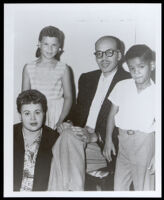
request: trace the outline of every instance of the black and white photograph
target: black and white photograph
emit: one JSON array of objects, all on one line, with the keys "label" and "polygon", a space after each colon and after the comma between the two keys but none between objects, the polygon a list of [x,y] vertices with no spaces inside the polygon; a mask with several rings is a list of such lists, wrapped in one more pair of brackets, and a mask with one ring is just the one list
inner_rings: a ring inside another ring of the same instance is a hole
[{"label": "black and white photograph", "polygon": [[15,3],[4,3],[4,130],[3,134],[4,138],[4,197],[129,197],[161,197],[162,192],[161,151],[161,36],[161,3]]}]

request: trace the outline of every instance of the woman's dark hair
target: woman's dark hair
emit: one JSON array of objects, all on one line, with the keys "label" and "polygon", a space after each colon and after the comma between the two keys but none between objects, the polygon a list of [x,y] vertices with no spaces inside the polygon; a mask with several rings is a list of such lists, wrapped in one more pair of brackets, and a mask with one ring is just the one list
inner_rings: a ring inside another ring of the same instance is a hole
[{"label": "woman's dark hair", "polygon": [[137,44],[139,45],[135,45],[130,48],[129,49],[126,53],[125,58],[126,61],[130,59],[138,57],[141,58],[146,61],[155,61],[155,52],[152,51],[147,45],[143,44]]},{"label": "woman's dark hair", "polygon": [[22,105],[34,103],[32,104],[38,104],[40,103],[42,107],[44,113],[46,113],[47,109],[47,100],[44,94],[43,94],[37,90],[28,90],[21,92],[18,96],[16,101],[17,105],[17,109],[19,113],[21,113],[21,109]]},{"label": "woman's dark hair", "polygon": [[[42,39],[44,37],[54,37],[58,38],[60,45],[61,48],[63,48],[64,38],[64,33],[60,30],[57,28],[53,26],[46,26],[48,27],[44,27],[41,31],[39,35],[39,39],[40,43]],[[38,48],[36,52],[36,57],[40,57],[41,55],[40,48]]]}]

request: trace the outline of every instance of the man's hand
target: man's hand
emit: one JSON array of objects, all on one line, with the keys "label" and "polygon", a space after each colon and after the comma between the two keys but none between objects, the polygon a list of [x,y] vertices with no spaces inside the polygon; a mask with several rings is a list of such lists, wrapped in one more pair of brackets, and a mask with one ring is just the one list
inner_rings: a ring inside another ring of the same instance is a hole
[{"label": "man's hand", "polygon": [[82,128],[80,127],[74,127],[76,126],[72,127],[73,133],[75,136],[76,137],[82,141],[87,143],[96,142],[97,140],[97,136],[94,132],[94,129],[93,129],[89,127]]},{"label": "man's hand", "polygon": [[73,126],[72,129],[74,136],[78,139],[82,141],[87,143],[89,139],[89,134],[86,128],[82,128],[77,126]]},{"label": "man's hand", "polygon": [[98,138],[97,133],[96,135],[95,130],[88,126],[86,126],[85,129],[87,130],[88,134],[88,138],[87,143],[97,142]]},{"label": "man's hand", "polygon": [[116,155],[116,151],[113,143],[112,140],[111,141],[107,141],[105,144],[103,151],[103,154],[105,157],[109,162],[112,161],[111,153],[112,151],[113,155]]},{"label": "man's hand", "polygon": [[60,134],[65,130],[72,127],[72,123],[64,122],[60,124],[57,128],[58,133]]},{"label": "man's hand", "polygon": [[59,134],[62,134],[63,130],[65,132],[69,131],[70,132],[78,139],[84,142],[88,143],[92,142],[96,142],[97,140],[97,136],[94,132],[94,129],[93,129],[89,127],[82,128],[77,126],[73,126],[72,123],[65,122],[61,124],[60,124],[57,129],[57,132],[58,130]]}]

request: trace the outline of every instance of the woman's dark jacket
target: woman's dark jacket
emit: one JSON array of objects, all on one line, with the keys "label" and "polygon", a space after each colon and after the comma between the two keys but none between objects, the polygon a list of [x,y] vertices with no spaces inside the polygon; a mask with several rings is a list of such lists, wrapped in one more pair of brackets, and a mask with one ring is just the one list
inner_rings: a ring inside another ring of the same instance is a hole
[{"label": "woman's dark jacket", "polygon": [[[58,133],[46,126],[43,126],[43,128],[41,140],[36,160],[35,168],[34,173],[33,191],[43,191],[47,190],[49,176],[51,163],[52,155],[52,147],[53,145],[56,141],[58,137]],[[23,136],[22,131],[22,123],[20,123],[14,125],[14,135],[13,139],[14,145],[13,144],[14,149],[13,162],[14,166],[13,177],[13,190],[16,191],[20,191],[22,180],[24,164],[24,153],[25,153]]]}]

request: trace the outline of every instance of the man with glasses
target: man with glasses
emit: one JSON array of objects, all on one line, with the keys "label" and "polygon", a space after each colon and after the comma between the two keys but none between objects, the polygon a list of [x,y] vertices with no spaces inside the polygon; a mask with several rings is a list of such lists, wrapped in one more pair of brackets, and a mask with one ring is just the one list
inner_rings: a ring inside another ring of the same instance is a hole
[{"label": "man with glasses", "polygon": [[[118,81],[125,79],[130,78],[130,74],[123,69],[121,65],[123,50],[123,43],[117,38],[113,36],[103,36],[96,41],[95,46],[95,51],[94,53],[96,61],[100,69],[91,72],[85,73],[80,76],[79,83],[77,102],[72,111],[68,119],[72,122],[73,126],[69,123],[64,123],[57,129],[61,134],[59,141],[61,140],[60,149],[62,145],[65,150],[62,150],[62,155],[58,156],[59,161],[69,159],[72,161],[62,164],[66,167],[70,177],[67,181],[72,180],[64,184],[69,186],[68,190],[84,190],[85,175],[85,171],[92,176],[100,177],[101,178],[106,175],[106,172],[99,170],[108,166],[109,172],[114,174],[116,153],[108,164],[102,153],[105,141],[107,116],[110,111],[111,103],[107,98],[111,91]],[[113,136],[113,142],[117,147],[117,129],[115,128]],[[113,190],[113,177],[111,180],[111,186],[108,190]],[[55,180],[55,176],[51,182],[52,185]],[[54,190],[57,188],[53,187],[50,190]],[[54,166],[52,170],[56,170]],[[76,136],[76,138],[72,136]]]}]

